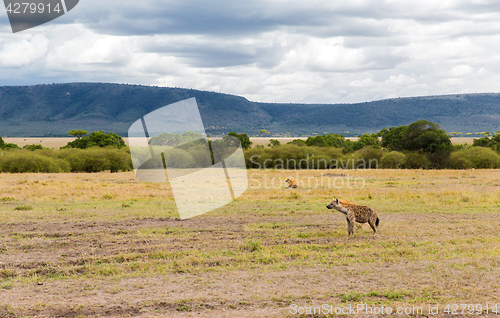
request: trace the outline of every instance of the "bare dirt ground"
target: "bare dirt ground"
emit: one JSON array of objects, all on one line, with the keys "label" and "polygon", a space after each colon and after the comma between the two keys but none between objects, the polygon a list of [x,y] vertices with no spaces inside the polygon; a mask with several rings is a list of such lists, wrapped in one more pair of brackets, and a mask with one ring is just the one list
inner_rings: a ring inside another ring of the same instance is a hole
[{"label": "bare dirt ground", "polygon": [[[292,305],[308,308],[329,304],[340,308],[362,304],[395,308],[421,307],[424,313],[398,316],[424,316],[430,305],[439,304],[441,317],[462,317],[461,313],[449,316],[443,312],[447,304],[477,304],[493,306],[500,303],[500,246],[498,212],[500,204],[500,172],[496,170],[456,171],[389,170],[367,171],[345,171],[328,176],[317,171],[299,171],[299,190],[284,189],[284,185],[271,186],[263,180],[283,180],[291,172],[250,170],[251,187],[243,196],[224,208],[187,220],[178,219],[169,184],[149,184],[136,181],[131,173],[0,175],[0,317],[314,317],[294,314]],[[325,208],[333,196],[372,206],[379,211],[381,222],[378,235],[374,238],[368,225],[357,225],[354,238],[346,238],[347,229],[344,215]],[[365,187],[323,187],[320,182],[306,182],[307,178],[326,179],[348,177],[365,178]]]}]

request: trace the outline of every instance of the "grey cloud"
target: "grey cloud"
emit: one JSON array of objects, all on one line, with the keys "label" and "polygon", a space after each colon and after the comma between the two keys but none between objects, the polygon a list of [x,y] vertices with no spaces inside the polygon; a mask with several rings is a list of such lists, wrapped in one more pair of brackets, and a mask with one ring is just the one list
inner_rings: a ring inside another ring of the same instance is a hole
[{"label": "grey cloud", "polygon": [[285,48],[275,45],[267,46],[260,44],[252,45],[214,39],[208,40],[208,39],[201,43],[192,42],[170,41],[163,44],[155,43],[150,41],[144,45],[142,49],[144,52],[157,53],[178,56],[188,64],[197,67],[228,67],[240,65],[245,65],[257,63],[264,68],[269,68],[275,66],[279,63],[280,59],[286,52]]}]

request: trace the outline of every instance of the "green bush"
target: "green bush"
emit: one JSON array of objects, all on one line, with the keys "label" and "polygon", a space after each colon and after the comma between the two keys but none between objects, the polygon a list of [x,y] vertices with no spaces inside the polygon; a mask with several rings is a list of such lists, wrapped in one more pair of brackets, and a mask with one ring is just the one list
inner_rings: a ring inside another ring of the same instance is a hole
[{"label": "green bush", "polygon": [[43,145],[37,144],[39,145],[33,144],[31,145],[27,145],[23,146],[23,149],[27,149],[32,151],[45,149],[47,149],[41,146]]},{"label": "green bush", "polygon": [[66,160],[69,164],[71,172],[88,172],[88,173],[104,171],[108,170],[112,172],[125,171],[131,170],[132,166],[130,156],[126,150],[121,150],[109,148],[105,148],[93,147],[95,148],[83,149],[62,149],[56,152],[56,155],[60,158]]},{"label": "green bush", "polygon": [[[173,148],[165,152],[164,155],[165,161],[167,168],[194,168],[196,165],[196,161],[189,152],[182,149],[177,148]],[[204,157],[208,158],[210,152],[207,151]]]},{"label": "green bush", "polygon": [[121,171],[128,171],[133,169],[130,154],[128,153],[128,149],[108,149],[106,154],[109,161],[109,169],[111,173],[115,173]]},{"label": "green bush", "polygon": [[3,156],[0,156],[0,172],[19,173],[48,173],[69,172],[69,167],[68,163],[60,159],[47,157],[33,152],[24,150],[24,151],[15,150],[13,151],[6,151]]},{"label": "green bush", "polygon": [[500,167],[500,157],[495,151],[490,148],[478,147],[474,147],[458,152],[458,154],[454,153],[455,156],[459,156],[462,155],[464,160],[468,160],[472,165],[472,167],[477,168],[490,169]]},{"label": "green bush", "polygon": [[406,157],[404,165],[404,168],[411,169],[427,169],[431,167],[431,163],[427,158],[426,154],[425,153],[415,152],[409,152],[405,153]]},{"label": "green bush", "polygon": [[378,168],[382,158],[384,156],[384,152],[382,149],[378,148],[369,147],[365,147],[359,151],[359,154],[362,159],[365,160],[366,164],[366,168],[373,169],[374,169]]},{"label": "green bush", "polygon": [[286,144],[278,147],[270,148],[252,148],[244,152],[247,167],[252,168],[283,169],[325,169],[348,168],[357,167],[357,160],[361,157],[357,154],[348,156],[344,156],[341,149],[328,147],[300,146],[296,144]]},{"label": "green bush", "polygon": [[2,147],[4,149],[21,149],[17,144],[11,143],[4,143]]},{"label": "green bush", "polygon": [[397,169],[402,168],[406,161],[406,155],[400,152],[395,151],[391,151],[382,157],[381,162],[383,168],[393,169]]},{"label": "green bush", "polygon": [[464,154],[465,150],[460,150],[462,151],[456,151],[451,154],[448,161],[448,166],[453,169],[469,169],[473,167],[473,163],[467,158],[464,157]]}]

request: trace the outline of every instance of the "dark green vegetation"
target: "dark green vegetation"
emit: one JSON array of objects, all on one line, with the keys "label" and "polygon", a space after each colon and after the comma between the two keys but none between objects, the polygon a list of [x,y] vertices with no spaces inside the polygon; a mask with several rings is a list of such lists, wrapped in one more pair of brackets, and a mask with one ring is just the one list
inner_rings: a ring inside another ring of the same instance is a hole
[{"label": "dark green vegetation", "polygon": [[11,143],[5,143],[5,141],[0,136],[0,149],[17,149],[21,148],[19,147],[15,144]]},{"label": "dark green vegetation", "polygon": [[168,88],[98,83],[74,83],[66,84],[7,87],[0,87],[0,136],[66,136],[67,132],[75,127],[83,127],[90,131],[114,132],[122,136],[127,135],[128,129],[133,122],[150,112],[164,106],[189,98],[195,97],[199,106],[206,130],[211,135],[223,135],[231,131],[244,132],[255,135],[262,131],[266,134],[275,135],[286,132],[296,136],[322,132],[359,134],[367,132],[377,132],[385,127],[398,126],[424,118],[431,121],[440,123],[442,128],[448,132],[457,131],[474,133],[478,131],[496,131],[500,125],[500,94],[472,94],[403,98],[352,104],[277,104],[252,102],[242,97],[218,93],[179,88]]},{"label": "dark green vegetation", "polygon": [[370,169],[375,168],[442,169],[446,168],[459,169],[482,168],[500,168],[500,135],[476,139],[473,146],[461,145],[453,146],[448,135],[436,124],[422,119],[408,125],[382,129],[378,134],[364,134],[356,141],[351,141],[338,134],[329,134],[322,136],[310,137],[306,140],[294,140],[285,145],[271,141],[268,148],[256,147],[245,152],[247,167],[252,168],[297,169]]},{"label": "dark green vegetation", "polygon": [[115,172],[132,170],[132,165],[128,149],[104,148],[95,147],[87,149],[67,149],[55,150],[47,149],[31,151],[26,149],[5,151],[0,158],[0,172],[19,173],[26,173],[30,172],[37,173],[81,172],[93,172],[108,171]]},{"label": "dark green vegetation", "polygon": [[40,145],[27,145],[20,149],[16,144],[5,144],[0,136],[0,149],[6,149],[5,153],[2,151],[0,158],[0,172],[21,173],[26,173],[30,172],[37,173],[80,172],[92,172],[109,171],[113,172],[124,171],[128,171],[132,169],[132,164],[129,151],[121,137],[113,133],[104,134],[101,130],[98,132],[93,132],[90,136],[77,139],[67,145],[59,150],[55,150],[44,148]]},{"label": "dark green vegetation", "polygon": [[68,143],[64,148],[75,148],[84,149],[94,147],[113,147],[122,148],[126,146],[123,138],[118,135],[114,133],[110,133],[106,134],[102,131],[93,132],[88,136],[82,138],[80,134],[80,137],[73,141]]},{"label": "dark green vegetation", "polygon": [[85,130],[72,130],[68,132],[69,135],[77,137],[79,139],[83,137],[83,136],[88,134],[89,132]]},{"label": "dark green vegetation", "polygon": [[[154,147],[161,147],[154,152],[164,154],[164,159],[153,158],[140,164],[142,169],[160,169],[164,167],[185,168],[204,168],[229,157],[241,143],[246,145],[245,153],[246,167],[251,168],[292,169],[372,169],[376,168],[439,169],[449,168],[457,169],[483,168],[488,169],[500,167],[500,135],[476,139],[473,146],[463,145],[452,145],[449,136],[436,124],[422,119],[407,126],[393,127],[381,130],[378,134],[365,134],[355,141],[350,140],[339,134],[330,134],[311,137],[305,140],[296,139],[283,146],[278,140],[271,139],[267,148],[260,146],[249,148],[251,143],[246,134],[239,134],[232,132],[220,139],[207,141],[202,134],[191,132],[180,134],[164,133],[150,139],[149,144]],[[60,150],[52,150],[44,148],[40,145],[27,145],[21,151],[16,144],[5,144],[0,136],[0,143],[6,151],[0,158],[0,172],[96,172],[108,170],[114,172],[131,170],[132,166],[130,151],[121,137],[113,133],[106,134],[100,131],[72,141]],[[150,148],[142,149],[134,149],[134,161],[150,154]],[[226,160],[226,164],[234,164]]]},{"label": "dark green vegetation", "polygon": [[249,136],[245,133],[240,133],[240,134],[233,132],[231,132],[227,135],[232,136],[238,138],[240,142],[243,149],[249,149],[252,143],[250,140]]}]

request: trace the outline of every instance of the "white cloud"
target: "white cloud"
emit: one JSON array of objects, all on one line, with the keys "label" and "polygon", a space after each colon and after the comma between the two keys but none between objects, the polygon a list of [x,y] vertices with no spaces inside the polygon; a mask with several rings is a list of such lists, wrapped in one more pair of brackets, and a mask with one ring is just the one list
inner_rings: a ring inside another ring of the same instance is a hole
[{"label": "white cloud", "polygon": [[461,77],[466,76],[472,73],[473,72],[473,68],[471,66],[467,65],[460,65],[453,67],[450,71],[450,75],[454,77]]},{"label": "white cloud", "polygon": [[236,2],[227,0],[205,1],[153,0],[143,3],[127,0],[111,0],[104,2],[89,0],[82,2],[62,18],[33,29],[14,34],[5,26],[6,20],[0,18],[0,84],[8,85],[79,81],[90,81],[161,85],[220,91],[244,96],[254,101],[288,102],[320,102],[324,103],[368,101],[390,97],[470,92],[500,91],[500,14],[497,1],[433,0],[409,1],[369,0],[343,1],[270,1]]},{"label": "white cloud", "polygon": [[0,67],[5,68],[10,68],[29,67],[33,63],[41,59],[43,59],[47,51],[49,40],[42,35],[33,35],[35,36],[28,35],[16,41],[10,41],[2,45],[0,52]]}]

